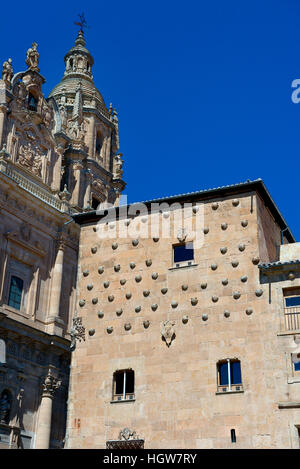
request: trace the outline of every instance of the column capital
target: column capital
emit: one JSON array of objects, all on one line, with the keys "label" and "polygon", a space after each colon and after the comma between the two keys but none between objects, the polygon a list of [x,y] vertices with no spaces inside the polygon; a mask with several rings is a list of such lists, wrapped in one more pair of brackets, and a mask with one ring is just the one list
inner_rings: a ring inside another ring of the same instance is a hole
[{"label": "column capital", "polygon": [[56,391],[60,386],[61,384],[61,380],[59,380],[53,376],[49,371],[47,375],[44,379],[42,383],[42,398],[45,397],[53,398]]}]

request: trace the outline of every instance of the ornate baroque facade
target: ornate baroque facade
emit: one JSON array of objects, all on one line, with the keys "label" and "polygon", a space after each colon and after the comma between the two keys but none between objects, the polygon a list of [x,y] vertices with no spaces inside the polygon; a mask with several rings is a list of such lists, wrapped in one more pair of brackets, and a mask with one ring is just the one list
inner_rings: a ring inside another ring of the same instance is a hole
[{"label": "ornate baroque facade", "polygon": [[92,74],[93,58],[86,48],[83,33],[80,29],[74,45],[65,56],[65,71],[62,79],[46,100],[42,93],[43,77],[40,73],[37,43],[27,50],[26,71],[13,74],[11,58],[4,62],[0,91],[0,319],[0,448],[233,448],[300,448],[300,247],[261,180],[126,206],[119,206],[119,198],[124,187],[117,114],[111,105],[108,110],[102,96],[94,84]]},{"label": "ornate baroque facade", "polygon": [[73,220],[72,215],[107,202],[118,204],[119,196],[125,185],[122,179],[122,159],[119,151],[118,120],[116,110],[106,108],[103,98],[93,83],[92,71],[93,59],[86,47],[81,29],[73,46],[65,57],[65,74],[46,100],[42,92],[42,86],[45,81],[39,70],[39,53],[35,42],[27,52],[25,71],[13,74],[11,58],[4,62],[0,90],[0,206],[1,217],[0,242],[0,447],[49,448],[60,448],[64,446],[70,358],[70,345],[83,334],[75,317],[77,262],[79,227]]}]

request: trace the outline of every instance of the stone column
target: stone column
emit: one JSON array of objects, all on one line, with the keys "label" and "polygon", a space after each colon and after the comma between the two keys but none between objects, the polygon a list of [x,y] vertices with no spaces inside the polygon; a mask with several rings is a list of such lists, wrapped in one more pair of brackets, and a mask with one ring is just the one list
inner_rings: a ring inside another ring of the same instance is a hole
[{"label": "stone column", "polygon": [[95,150],[94,152],[95,146],[95,119],[94,115],[91,115],[90,118],[90,122],[88,130],[88,139],[89,157],[93,159],[95,158]]},{"label": "stone column", "polygon": [[65,240],[62,238],[57,241],[57,253],[55,263],[52,272],[51,297],[50,308],[49,312],[48,319],[52,320],[57,320],[60,316],[60,305],[62,284],[64,260]]},{"label": "stone column", "polygon": [[85,188],[85,192],[84,199],[83,208],[87,208],[90,202],[91,196],[91,186],[93,178],[93,176],[89,169],[86,171],[85,172],[85,184],[86,184]]},{"label": "stone column", "polygon": [[81,176],[81,172],[83,168],[83,165],[79,162],[74,162],[73,165],[73,175],[76,182],[74,190],[73,190],[71,202],[73,206],[74,205],[79,206],[80,204],[80,196]]},{"label": "stone column", "polygon": [[53,399],[55,392],[61,384],[61,381],[51,375],[50,370],[42,383],[42,392],[38,420],[36,437],[35,448],[38,449],[48,449],[50,444],[51,426],[52,407]]},{"label": "stone column", "polygon": [[4,131],[4,127],[6,114],[8,109],[6,105],[5,104],[1,104],[0,107],[0,148],[2,148],[3,137]]}]

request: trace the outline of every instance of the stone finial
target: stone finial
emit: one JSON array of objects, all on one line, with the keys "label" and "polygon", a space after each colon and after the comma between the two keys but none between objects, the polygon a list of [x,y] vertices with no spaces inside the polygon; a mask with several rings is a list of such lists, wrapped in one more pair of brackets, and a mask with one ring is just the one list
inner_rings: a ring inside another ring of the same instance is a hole
[{"label": "stone finial", "polygon": [[38,44],[35,42],[32,43],[32,48],[30,48],[27,50],[27,54],[25,62],[28,67],[28,69],[38,72],[40,71],[39,67],[38,66],[40,54],[38,53],[37,48]]},{"label": "stone finial", "polygon": [[11,80],[13,76],[13,69],[11,63],[12,63],[12,59],[10,57],[8,60],[3,63],[2,74],[2,79],[6,84],[10,84]]},{"label": "stone finial", "polygon": [[56,390],[60,387],[61,383],[62,382],[53,376],[52,376],[50,372],[49,371],[46,377],[45,377],[43,382],[42,383],[42,396],[44,397],[48,397],[53,398]]},{"label": "stone finial", "polygon": [[80,341],[81,343],[81,340],[85,341],[85,328],[82,323],[82,318],[80,317],[76,317],[74,318],[73,319],[73,326],[70,331],[71,341],[71,343],[70,347],[71,351],[75,350],[76,344],[76,340]]}]

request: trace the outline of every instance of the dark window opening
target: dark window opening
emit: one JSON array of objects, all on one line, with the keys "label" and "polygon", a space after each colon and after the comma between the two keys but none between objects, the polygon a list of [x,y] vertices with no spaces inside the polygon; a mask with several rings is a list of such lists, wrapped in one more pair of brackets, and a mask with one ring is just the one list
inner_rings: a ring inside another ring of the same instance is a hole
[{"label": "dark window opening", "polygon": [[235,429],[231,429],[231,441],[232,443],[236,443],[236,436]]},{"label": "dark window opening", "polygon": [[10,391],[9,391],[5,389],[1,394],[0,399],[0,423],[3,423],[9,425],[10,421],[10,415],[12,399],[12,395],[11,395]]},{"label": "dark window opening", "polygon": [[20,310],[21,306],[23,287],[23,280],[15,276],[13,276],[12,275],[10,284],[8,301],[8,305],[18,310]]},{"label": "dark window opening", "polygon": [[114,373],[113,394],[113,399],[118,401],[123,400],[129,400],[134,399],[134,370],[122,370]]},{"label": "dark window opening", "polygon": [[33,94],[29,93],[28,100],[28,106],[29,110],[37,112],[38,101]]},{"label": "dark window opening", "polygon": [[93,210],[97,210],[98,207],[100,203],[98,199],[94,197],[92,197],[92,208]]},{"label": "dark window opening", "polygon": [[190,243],[180,244],[182,245],[173,246],[173,255],[174,263],[178,263],[188,261],[193,261],[194,259],[194,253],[193,244],[191,241]]},{"label": "dark window opening", "polygon": [[100,133],[98,131],[96,139],[96,153],[100,156],[102,145],[102,138]]},{"label": "dark window opening", "polygon": [[295,296],[293,297],[286,297],[285,300],[286,307],[293,307],[300,306],[300,296]]}]

